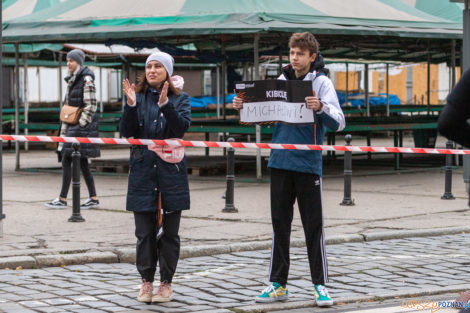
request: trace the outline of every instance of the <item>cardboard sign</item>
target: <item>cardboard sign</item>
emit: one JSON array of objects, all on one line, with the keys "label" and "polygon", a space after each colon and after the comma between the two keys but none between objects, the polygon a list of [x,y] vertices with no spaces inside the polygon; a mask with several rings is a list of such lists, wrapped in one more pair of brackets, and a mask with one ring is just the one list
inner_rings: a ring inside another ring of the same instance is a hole
[{"label": "cardboard sign", "polygon": [[255,123],[282,122],[296,124],[314,123],[315,114],[312,110],[306,108],[305,98],[313,95],[312,81],[303,81],[291,80],[287,81],[281,80],[264,80],[262,81],[252,81],[236,82],[235,86],[237,97],[244,99],[243,109],[240,110],[240,123]]}]

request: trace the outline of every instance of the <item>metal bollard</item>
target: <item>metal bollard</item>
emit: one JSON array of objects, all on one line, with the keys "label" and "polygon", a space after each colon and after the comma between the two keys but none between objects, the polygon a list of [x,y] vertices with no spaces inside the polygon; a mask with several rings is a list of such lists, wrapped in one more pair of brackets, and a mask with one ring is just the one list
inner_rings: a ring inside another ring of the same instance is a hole
[{"label": "metal bollard", "polygon": [[[446,155],[445,176],[445,192],[441,199],[447,200],[451,200],[455,199],[455,198],[452,193],[451,188],[452,190],[452,163],[453,155],[449,154]],[[446,144],[446,149],[452,149],[453,147],[453,142],[451,141],[447,141]]]},{"label": "metal bollard", "polygon": [[73,211],[72,216],[67,220],[70,222],[83,222],[86,220],[81,216],[80,209],[80,159],[81,155],[79,151],[78,152],[79,147],[79,143],[74,143],[73,146],[74,151],[72,154],[72,180],[73,202]]},{"label": "metal bollard", "polygon": [[[345,151],[344,156],[344,197],[340,205],[345,205],[350,206],[355,205],[354,201],[351,197],[351,191],[352,169],[352,152],[350,151]],[[350,146],[351,145],[352,137],[349,133],[345,137],[346,142],[346,146]]]},{"label": "metal bollard", "polygon": [[[222,212],[231,213],[237,213],[238,209],[235,208],[234,203],[234,186],[235,174],[234,172],[235,162],[234,160],[235,150],[232,146],[227,149],[227,174],[226,176],[227,186],[225,194],[225,206],[222,210]],[[228,138],[227,142],[233,142],[236,141],[232,138]]]}]

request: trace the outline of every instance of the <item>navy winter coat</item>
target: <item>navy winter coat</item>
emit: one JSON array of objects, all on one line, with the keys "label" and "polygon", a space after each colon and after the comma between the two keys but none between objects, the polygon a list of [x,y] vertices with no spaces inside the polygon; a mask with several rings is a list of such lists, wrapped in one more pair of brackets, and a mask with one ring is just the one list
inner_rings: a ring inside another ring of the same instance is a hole
[{"label": "navy winter coat", "polygon": [[[149,212],[155,211],[157,207],[157,189],[162,193],[162,206],[165,211],[176,211],[190,209],[189,188],[186,163],[186,157],[179,163],[173,164],[163,161],[157,154],[143,146],[132,146],[131,151],[126,210],[130,211]],[[125,105],[120,125],[121,136],[139,139],[157,139],[182,138],[190,125],[191,117],[189,97],[185,92],[178,95],[169,95],[167,104],[160,108],[157,103],[161,92],[152,88],[148,88],[147,92],[137,94],[136,106]]]}]

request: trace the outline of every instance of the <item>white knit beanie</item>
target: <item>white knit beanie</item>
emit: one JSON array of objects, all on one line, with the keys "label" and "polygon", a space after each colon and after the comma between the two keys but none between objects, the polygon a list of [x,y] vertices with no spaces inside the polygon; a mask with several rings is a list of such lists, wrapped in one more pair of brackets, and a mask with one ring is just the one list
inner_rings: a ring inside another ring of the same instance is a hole
[{"label": "white knit beanie", "polygon": [[161,63],[163,65],[167,72],[170,78],[173,72],[173,68],[174,60],[172,56],[167,53],[163,52],[156,52],[154,53],[153,53],[148,57],[146,61],[146,65],[151,61],[157,61]]}]

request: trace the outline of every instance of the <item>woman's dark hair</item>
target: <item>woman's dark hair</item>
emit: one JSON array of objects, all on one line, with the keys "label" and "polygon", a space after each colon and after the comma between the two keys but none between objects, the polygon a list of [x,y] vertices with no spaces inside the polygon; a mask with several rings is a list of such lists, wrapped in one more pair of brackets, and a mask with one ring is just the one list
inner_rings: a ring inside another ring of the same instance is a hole
[{"label": "woman's dark hair", "polygon": [[[136,89],[136,93],[147,92],[147,91],[150,86],[146,78],[145,71],[144,73],[138,76],[137,81]],[[167,76],[165,80],[166,81],[167,81],[169,85],[168,95],[180,95],[181,91],[175,87],[171,80],[167,72]]]}]

